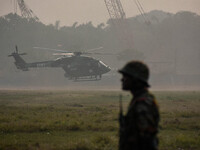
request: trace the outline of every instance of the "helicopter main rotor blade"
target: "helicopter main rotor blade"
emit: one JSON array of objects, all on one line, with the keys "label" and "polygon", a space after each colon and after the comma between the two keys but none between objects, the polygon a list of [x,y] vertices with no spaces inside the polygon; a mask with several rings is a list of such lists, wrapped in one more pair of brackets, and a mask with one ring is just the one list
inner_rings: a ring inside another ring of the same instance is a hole
[{"label": "helicopter main rotor blade", "polygon": [[[41,47],[32,47],[35,49],[47,50],[52,51],[62,52],[67,53],[72,53],[75,51],[70,51],[58,49],[47,48]],[[104,48],[102,47],[97,47],[99,48],[95,48],[84,51],[87,52],[98,50]]]},{"label": "helicopter main rotor blade", "polygon": [[52,51],[62,52],[67,53],[72,53],[65,50],[55,49],[41,47],[32,47],[35,49],[47,50]]},{"label": "helicopter main rotor blade", "polygon": [[103,53],[91,52],[83,52],[82,54],[95,55],[115,55],[117,54],[107,53]]},{"label": "helicopter main rotor blade", "polygon": [[54,56],[71,56],[75,54],[73,53],[69,53],[63,52],[65,53],[53,53]]},{"label": "helicopter main rotor blade", "polygon": [[59,56],[63,55],[62,56],[79,55],[86,54],[90,55],[94,54],[92,55],[115,55],[113,54],[109,53],[105,53],[91,52],[97,50],[104,48],[102,47],[100,47],[91,49],[84,51],[80,52],[82,51],[76,52],[78,51],[72,51],[74,52],[65,50],[57,49],[48,48],[40,47],[32,47],[35,49],[45,50],[57,52],[59,53],[54,53],[53,55]]},{"label": "helicopter main rotor blade", "polygon": [[89,52],[101,49],[103,49],[103,47],[97,47],[99,48],[95,48],[87,50],[84,52]]}]

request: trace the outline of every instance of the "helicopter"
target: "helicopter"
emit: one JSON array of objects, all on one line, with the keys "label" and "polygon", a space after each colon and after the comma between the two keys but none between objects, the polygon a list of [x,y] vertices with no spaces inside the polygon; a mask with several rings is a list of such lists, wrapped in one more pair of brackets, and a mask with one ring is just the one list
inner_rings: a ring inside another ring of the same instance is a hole
[{"label": "helicopter", "polygon": [[[61,56],[54,60],[52,60],[39,62],[27,63],[25,61],[21,56],[24,55],[28,55],[25,53],[20,53],[18,52],[18,48],[16,45],[16,50],[11,54],[7,56],[9,57],[13,57],[15,60],[14,65],[15,63],[16,68],[23,71],[29,71],[30,68],[40,68],[51,67],[53,68],[58,67],[62,68],[65,72],[64,76],[70,80],[79,81],[83,80],[90,81],[101,80],[103,74],[108,73],[111,69],[111,68],[100,60],[98,60],[92,57],[87,56],[87,54],[102,54],[100,53],[80,52],[67,52],[63,50],[59,50],[53,49],[43,48],[43,49],[56,51],[60,53],[54,53],[54,55]],[[97,49],[92,49],[90,50],[95,50],[100,48],[95,48]],[[38,47],[33,47],[36,48],[40,48]]]}]

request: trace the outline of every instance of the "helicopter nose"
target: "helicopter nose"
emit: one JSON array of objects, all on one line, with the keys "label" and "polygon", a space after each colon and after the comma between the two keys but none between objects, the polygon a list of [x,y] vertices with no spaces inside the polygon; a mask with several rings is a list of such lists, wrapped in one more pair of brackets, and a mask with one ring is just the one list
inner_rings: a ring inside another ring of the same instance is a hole
[{"label": "helicopter nose", "polygon": [[103,69],[103,73],[106,73],[112,70],[111,69],[109,66],[104,66]]},{"label": "helicopter nose", "polygon": [[109,72],[111,69],[110,67],[105,64],[101,61],[100,62],[102,68],[102,72],[105,73]]},{"label": "helicopter nose", "polygon": [[111,68],[107,66],[106,69],[106,73],[112,70],[111,69]]}]

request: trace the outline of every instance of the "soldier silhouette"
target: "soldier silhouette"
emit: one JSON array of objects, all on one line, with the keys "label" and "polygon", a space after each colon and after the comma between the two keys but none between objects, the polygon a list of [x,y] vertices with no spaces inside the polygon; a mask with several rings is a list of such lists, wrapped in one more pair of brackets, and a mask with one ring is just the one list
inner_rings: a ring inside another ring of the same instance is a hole
[{"label": "soldier silhouette", "polygon": [[149,70],[146,64],[139,61],[132,61],[128,63],[118,72],[122,74],[122,80],[121,78],[122,85],[122,89],[126,91],[130,91],[133,96],[128,108],[127,114],[124,117],[122,111],[119,117],[120,127],[119,136],[120,134],[119,141],[119,150],[158,150],[158,141],[157,137],[158,129],[158,124],[160,119],[159,115],[158,106],[155,99],[153,95],[149,93],[148,88],[150,87],[148,83],[149,74]]}]

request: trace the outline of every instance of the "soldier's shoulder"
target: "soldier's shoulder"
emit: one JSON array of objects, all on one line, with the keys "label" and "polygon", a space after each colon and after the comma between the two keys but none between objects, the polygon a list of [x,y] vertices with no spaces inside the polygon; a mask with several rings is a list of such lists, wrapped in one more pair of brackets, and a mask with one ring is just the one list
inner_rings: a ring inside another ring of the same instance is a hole
[{"label": "soldier's shoulder", "polygon": [[143,95],[140,97],[136,99],[136,108],[138,112],[140,112],[149,111],[153,109],[151,108],[157,109],[158,107],[157,103],[153,94],[148,93],[144,95]]},{"label": "soldier's shoulder", "polygon": [[136,99],[136,103],[141,104],[152,105],[155,100],[155,98],[153,94],[149,93],[144,93],[144,94],[137,98]]}]

